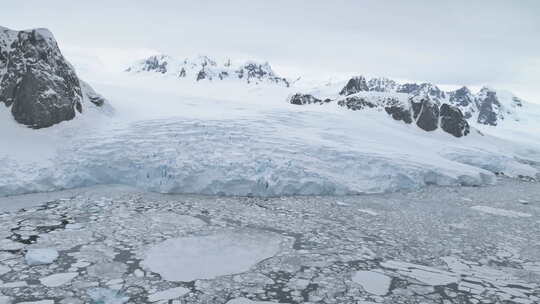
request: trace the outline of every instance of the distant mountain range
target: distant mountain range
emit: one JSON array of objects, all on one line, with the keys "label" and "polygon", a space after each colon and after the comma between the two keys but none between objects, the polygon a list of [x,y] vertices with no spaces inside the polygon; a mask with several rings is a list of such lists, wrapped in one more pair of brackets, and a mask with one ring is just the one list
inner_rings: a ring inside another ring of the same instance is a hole
[{"label": "distant mountain range", "polygon": [[178,60],[168,55],[155,55],[139,61],[126,69],[127,72],[135,73],[150,72],[171,75],[180,78],[192,79],[196,81],[211,80],[240,80],[252,84],[270,83],[288,87],[290,84],[288,80],[275,74],[271,67],[267,62],[261,63],[250,61],[240,65],[233,65],[230,60],[220,63],[206,56],[201,56],[191,59]]},{"label": "distant mountain range", "polygon": [[297,93],[290,97],[289,102],[296,105],[333,103],[351,110],[378,109],[386,111],[393,119],[402,121],[408,124],[414,123],[423,130],[430,131],[440,128],[457,137],[466,136],[470,131],[470,123],[495,126],[504,120],[519,120],[516,112],[522,109],[526,103],[510,93],[484,87],[477,94],[473,94],[466,86],[454,91],[446,92],[431,83],[405,83],[401,84],[393,80],[385,78],[374,78],[368,79],[363,76],[352,77],[339,91],[324,94],[316,93]]},{"label": "distant mountain range", "polygon": [[[503,120],[518,120],[516,113],[527,103],[510,93],[484,87],[475,95],[466,86],[454,91],[443,91],[433,83],[402,83],[386,78],[367,78],[361,75],[351,78],[336,91],[328,91],[327,89],[315,88],[306,92],[298,92],[290,96],[288,102],[298,105],[313,104],[334,104],[352,110],[376,109],[387,112],[393,119],[409,124],[414,124],[426,131],[432,131],[439,128],[457,137],[468,135],[473,124],[496,126]],[[178,60],[168,55],[154,55],[139,61],[127,68],[126,72],[135,74],[144,73],[157,73],[183,79],[190,79],[194,81],[215,81],[230,80],[243,81],[249,84],[273,84],[290,88],[291,92],[296,92],[295,83],[276,74],[268,63],[249,62],[239,65],[233,65],[230,60],[220,63],[207,56],[200,56],[193,59]]]},{"label": "distant mountain range", "polygon": [[[220,62],[207,56],[178,60],[170,56],[161,54],[143,59],[128,67],[125,71],[132,74],[154,73],[197,82],[232,81],[253,85],[264,84],[284,88],[291,92],[288,102],[295,105],[318,104],[332,104],[356,111],[372,109],[387,113],[391,117],[406,124],[414,124],[426,131],[432,131],[439,128],[457,137],[465,136],[471,132],[471,125],[497,126],[504,120],[519,120],[518,112],[527,110],[527,103],[510,93],[485,87],[473,94],[466,86],[454,91],[443,91],[433,83],[402,83],[386,78],[367,78],[363,76],[353,77],[338,87],[319,86],[309,90],[300,89],[296,83],[276,74],[268,62],[249,61],[241,64],[233,64],[230,59]],[[0,27],[0,102],[9,108],[16,121],[33,128],[44,128],[73,118],[90,107],[102,107],[107,101],[87,84],[78,78],[73,68],[63,56],[52,34],[46,29],[16,31]]]}]

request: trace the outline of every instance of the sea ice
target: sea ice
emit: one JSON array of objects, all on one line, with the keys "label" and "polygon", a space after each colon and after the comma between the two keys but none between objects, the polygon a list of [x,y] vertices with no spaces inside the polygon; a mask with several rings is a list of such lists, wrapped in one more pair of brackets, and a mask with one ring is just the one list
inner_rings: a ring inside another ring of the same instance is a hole
[{"label": "sea ice", "polygon": [[415,279],[425,284],[436,286],[439,285],[445,285],[453,283],[457,283],[459,280],[459,275],[455,273],[450,272],[431,267],[410,263],[399,261],[390,260],[382,263],[380,265],[386,268],[392,269],[396,270],[399,274]]},{"label": "sea ice", "polygon": [[69,282],[79,274],[75,272],[70,272],[72,273],[58,273],[47,276],[40,279],[40,282],[44,285],[48,287],[57,287],[65,284]]},{"label": "sea ice", "polygon": [[126,303],[129,299],[129,297],[125,296],[118,292],[119,291],[103,288],[94,288],[87,291],[88,296],[96,303],[105,304],[121,304]]},{"label": "sea ice", "polygon": [[210,279],[220,276],[244,272],[248,270],[261,260],[274,256],[279,250],[282,239],[279,235],[242,232],[234,233],[226,233],[204,236],[198,236],[170,239],[154,246],[147,252],[146,257],[142,262],[145,267],[154,272],[158,273],[165,279],[171,281],[190,281],[198,279]]},{"label": "sea ice", "polygon": [[25,256],[25,260],[28,265],[40,265],[49,264],[53,262],[57,259],[59,255],[57,250],[52,248],[39,248],[34,249],[29,249]]},{"label": "sea ice", "polygon": [[490,214],[495,215],[510,217],[516,218],[521,217],[531,217],[531,214],[515,211],[497,208],[489,207],[490,206],[475,205],[477,206],[472,206],[471,208],[478,211]]},{"label": "sea ice", "polygon": [[375,271],[358,271],[353,275],[352,280],[362,286],[364,290],[372,294],[379,295],[383,295],[387,294],[390,286],[391,281],[391,277]]},{"label": "sea ice", "polygon": [[148,300],[151,302],[158,302],[156,301],[175,299],[182,296],[190,291],[189,290],[189,289],[182,287],[175,287],[177,288],[173,288],[165,290],[152,294],[148,296]]},{"label": "sea ice", "polygon": [[0,275],[2,275],[12,270],[11,269],[11,268],[7,266],[3,265],[0,264]]},{"label": "sea ice", "polygon": [[246,298],[236,298],[227,302],[226,304],[274,304],[277,302],[263,301],[253,301]]}]

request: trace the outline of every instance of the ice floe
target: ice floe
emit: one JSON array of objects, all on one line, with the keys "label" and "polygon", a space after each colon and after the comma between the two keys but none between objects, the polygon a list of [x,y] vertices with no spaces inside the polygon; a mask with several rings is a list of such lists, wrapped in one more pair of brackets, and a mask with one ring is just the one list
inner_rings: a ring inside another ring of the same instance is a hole
[{"label": "ice floe", "polygon": [[151,302],[155,302],[165,300],[175,299],[180,297],[184,295],[189,292],[189,289],[182,287],[175,287],[177,288],[173,288],[165,290],[152,294],[148,296],[148,300]]},{"label": "ice floe", "polygon": [[231,233],[222,233],[214,235],[186,237],[171,239],[154,246],[149,250],[142,264],[152,271],[158,273],[165,279],[171,281],[190,281],[198,279],[210,279],[220,276],[244,272],[248,270],[258,262],[275,255],[280,249],[282,238],[278,235],[243,232],[235,232]]},{"label": "ice floe", "polygon": [[40,279],[40,282],[44,285],[48,287],[57,287],[66,284],[76,277],[79,274],[75,272],[70,272],[72,273],[58,273],[47,276]]},{"label": "ice floe", "polygon": [[57,259],[59,255],[57,250],[52,248],[33,248],[28,250],[25,256],[25,260],[28,265],[40,265],[49,264],[53,262]]},{"label": "ice floe", "polygon": [[521,217],[531,217],[531,214],[516,211],[503,209],[480,205],[476,205],[471,207],[471,208],[475,210],[493,215],[496,215],[510,217],[516,218]]},{"label": "ice floe", "polygon": [[374,271],[357,271],[352,278],[353,281],[361,285],[364,290],[372,294],[379,295],[384,295],[388,293],[390,287],[391,281],[391,277],[388,276],[380,272]]}]

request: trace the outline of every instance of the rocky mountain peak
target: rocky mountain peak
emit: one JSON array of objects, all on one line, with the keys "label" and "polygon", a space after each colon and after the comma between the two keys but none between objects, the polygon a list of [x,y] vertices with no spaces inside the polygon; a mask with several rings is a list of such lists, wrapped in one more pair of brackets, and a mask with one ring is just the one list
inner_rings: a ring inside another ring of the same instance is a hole
[{"label": "rocky mountain peak", "polygon": [[344,95],[346,96],[358,93],[359,92],[365,91],[369,91],[369,88],[365,77],[363,76],[357,76],[350,79],[345,86],[339,93],[340,95]]},{"label": "rocky mountain peak", "polygon": [[397,90],[398,84],[394,80],[387,78],[372,78],[367,81],[367,84],[370,91],[381,92],[393,92]]},{"label": "rocky mountain peak", "polygon": [[64,58],[51,32],[45,29],[36,29],[21,31],[13,31],[2,27],[0,34],[0,100],[6,107],[10,107],[12,115],[17,122],[35,128],[44,128],[75,117],[77,112],[81,114],[86,106],[102,106],[104,100],[95,92],[81,89],[81,84],[73,68]]}]

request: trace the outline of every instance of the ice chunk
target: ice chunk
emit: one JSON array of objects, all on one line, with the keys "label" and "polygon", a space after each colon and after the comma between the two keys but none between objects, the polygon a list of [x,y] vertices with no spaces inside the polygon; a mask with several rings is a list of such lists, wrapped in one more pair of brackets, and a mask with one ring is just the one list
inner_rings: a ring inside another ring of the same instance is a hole
[{"label": "ice chunk", "polygon": [[531,214],[515,211],[497,208],[489,207],[490,206],[475,205],[477,206],[472,206],[471,208],[478,211],[490,214],[495,215],[510,217],[516,218],[521,217],[531,217]]},{"label": "ice chunk", "polygon": [[71,272],[69,273],[56,273],[40,279],[40,282],[44,285],[48,287],[57,287],[65,284],[69,282],[79,274],[75,272]]},{"label": "ice chunk", "polygon": [[165,300],[175,299],[180,297],[189,292],[189,289],[182,287],[175,287],[177,288],[173,288],[165,290],[149,295],[148,299],[150,302],[154,302],[158,301]]},{"label": "ice chunk", "polygon": [[373,271],[357,271],[352,278],[353,281],[361,285],[364,290],[372,294],[379,295],[384,295],[388,293],[390,286],[391,281],[391,277],[390,277],[379,272]]},{"label": "ice chunk", "polygon": [[96,303],[103,304],[121,304],[126,303],[129,299],[129,297],[125,296],[118,291],[104,288],[94,288],[87,291],[88,296]]},{"label": "ice chunk", "polygon": [[441,285],[445,285],[453,283],[457,283],[460,279],[458,274],[446,271],[431,267],[410,263],[399,261],[390,260],[382,263],[381,264],[383,267],[396,270],[400,274],[417,280],[425,284],[434,286]]},{"label": "ice chunk", "polygon": [[12,302],[10,297],[6,296],[0,296],[0,304],[10,304]]},{"label": "ice chunk", "polygon": [[156,245],[150,249],[142,263],[148,269],[159,274],[165,279],[171,281],[191,281],[197,279],[211,279],[219,276],[243,272],[248,270],[258,262],[273,256],[279,251],[282,237],[278,235],[256,233],[237,232],[203,236],[187,237],[171,239]]},{"label": "ice chunk", "polygon": [[275,304],[275,302],[265,301],[253,301],[246,298],[236,298],[227,302],[226,304]]},{"label": "ice chunk", "polygon": [[370,209],[358,209],[359,212],[365,213],[373,216],[377,216],[378,214],[378,213]]},{"label": "ice chunk", "polygon": [[8,282],[1,284],[0,283],[0,288],[12,288],[23,287],[27,286],[27,285],[26,281],[16,281],[12,282]]},{"label": "ice chunk", "polygon": [[37,248],[33,249],[29,249],[25,256],[25,260],[28,265],[40,265],[49,264],[53,262],[57,259],[59,255],[57,250],[52,248]]},{"label": "ice chunk", "polygon": [[11,269],[11,268],[7,266],[3,265],[0,264],[0,275],[2,275],[12,270]]},{"label": "ice chunk", "polygon": [[3,239],[1,240],[0,241],[0,250],[5,251],[10,251],[19,250],[25,247],[24,246],[22,243],[15,242],[11,240],[7,239]]}]

